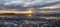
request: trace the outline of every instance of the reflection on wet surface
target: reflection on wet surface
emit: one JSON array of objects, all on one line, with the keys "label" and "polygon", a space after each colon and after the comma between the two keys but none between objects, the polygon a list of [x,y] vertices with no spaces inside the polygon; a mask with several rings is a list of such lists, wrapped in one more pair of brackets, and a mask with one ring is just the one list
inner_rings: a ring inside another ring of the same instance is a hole
[{"label": "reflection on wet surface", "polygon": [[[60,24],[60,20],[59,19],[58,20],[57,19],[45,19],[45,17],[44,18],[41,18],[41,16],[38,15],[28,16],[27,15],[0,15],[0,16],[5,16],[5,17],[0,17],[0,27],[60,27],[59,23]],[[47,16],[46,18],[48,18]],[[7,16],[7,17],[6,16]]]}]

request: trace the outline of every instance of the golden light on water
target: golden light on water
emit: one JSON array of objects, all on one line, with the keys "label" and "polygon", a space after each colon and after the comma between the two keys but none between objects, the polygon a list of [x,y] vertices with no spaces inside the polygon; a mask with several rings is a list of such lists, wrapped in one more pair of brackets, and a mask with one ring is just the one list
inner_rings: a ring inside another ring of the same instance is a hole
[{"label": "golden light on water", "polygon": [[32,16],[32,10],[29,10],[29,14],[30,12],[29,16]]},{"label": "golden light on water", "polygon": [[28,16],[33,16],[31,14]]}]

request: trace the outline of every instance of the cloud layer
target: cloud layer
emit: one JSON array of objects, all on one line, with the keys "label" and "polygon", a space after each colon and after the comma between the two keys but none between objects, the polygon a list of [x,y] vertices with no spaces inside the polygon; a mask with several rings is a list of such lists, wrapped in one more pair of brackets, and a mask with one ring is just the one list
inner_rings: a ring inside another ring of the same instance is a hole
[{"label": "cloud layer", "polygon": [[[17,8],[15,9],[20,9],[21,8],[22,9],[30,7],[32,7],[37,6],[38,8],[40,4],[40,6],[43,5],[50,3],[56,2],[60,1],[60,0],[0,0],[0,7],[3,8],[5,7],[14,9]],[[35,7],[35,8],[36,8],[37,7]]]}]

